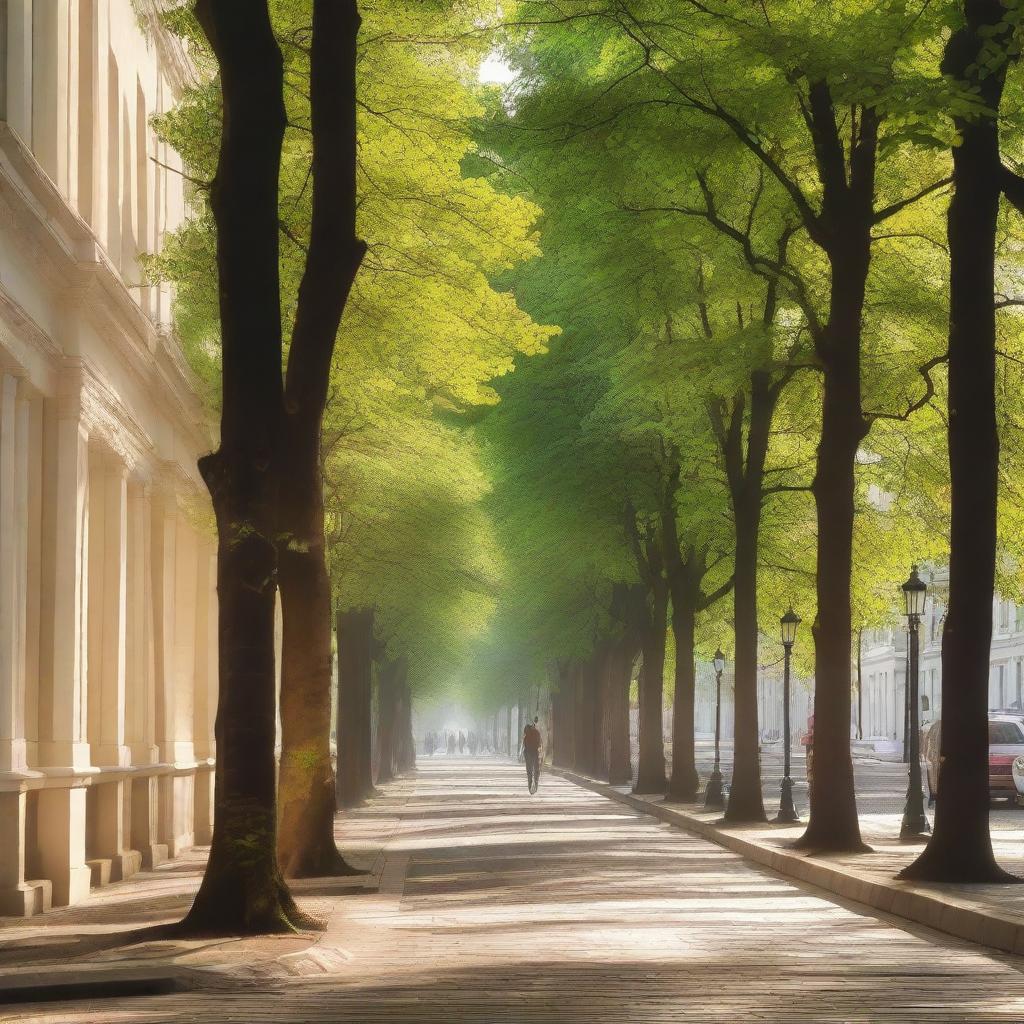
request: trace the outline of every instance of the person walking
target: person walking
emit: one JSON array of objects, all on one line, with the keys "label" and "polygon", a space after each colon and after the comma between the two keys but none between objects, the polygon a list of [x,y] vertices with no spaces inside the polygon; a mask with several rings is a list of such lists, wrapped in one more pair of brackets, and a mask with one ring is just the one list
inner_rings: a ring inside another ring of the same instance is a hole
[{"label": "person walking", "polygon": [[465,753],[466,738],[464,732],[460,729],[458,740],[458,747],[460,755]]},{"label": "person walking", "polygon": [[532,794],[536,792],[539,781],[541,736],[538,726],[539,718],[535,717],[533,723],[528,723],[524,729],[521,747],[522,755],[526,765],[528,786],[529,792]]}]

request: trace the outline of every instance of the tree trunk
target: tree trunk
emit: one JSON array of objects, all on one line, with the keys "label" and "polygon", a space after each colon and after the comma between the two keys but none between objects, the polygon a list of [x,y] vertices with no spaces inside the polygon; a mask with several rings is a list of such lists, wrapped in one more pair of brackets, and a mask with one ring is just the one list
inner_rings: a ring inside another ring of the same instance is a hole
[{"label": "tree trunk", "polygon": [[[280,707],[282,748],[278,784],[279,807],[278,860],[285,877],[316,877],[353,873],[335,846],[334,823],[336,808],[335,778],[330,756],[331,678],[330,586],[321,546],[311,558],[312,551],[279,551],[283,622]],[[319,483],[307,497],[320,507]]]},{"label": "tree trunk", "polygon": [[695,800],[698,792],[699,780],[695,763],[694,738],[695,664],[695,611],[692,600],[685,593],[686,587],[674,587],[672,603],[672,626],[676,649],[675,678],[672,723],[672,770],[667,792],[667,799],[682,802]]},{"label": "tree trunk", "polygon": [[253,3],[243,17],[229,0],[199,0],[195,12],[218,60],[223,106],[221,150],[209,201],[217,227],[217,254],[222,354],[222,406],[219,450],[201,459],[200,468],[211,495],[218,527],[219,695],[216,722],[215,819],[210,854],[200,889],[180,929],[189,933],[284,932],[305,921],[290,896],[276,860],[275,691],[274,621],[276,598],[276,466],[283,410],[281,376],[281,323],[278,270],[278,178],[285,121],[282,62],[265,3]]},{"label": "tree trunk", "polygon": [[625,785],[632,781],[630,738],[630,717],[629,696],[634,656],[631,642],[621,639],[612,645],[606,662],[606,675],[604,704],[607,741],[608,745],[607,777],[611,785]]},{"label": "tree trunk", "polygon": [[399,691],[405,671],[403,659],[398,659],[382,664],[378,674],[377,784],[383,784],[394,780],[396,772],[396,738]]},{"label": "tree trunk", "polygon": [[653,588],[642,638],[643,665],[639,682],[639,745],[637,781],[633,791],[638,794],[652,794],[665,793],[667,786],[664,751],[663,716],[664,665],[667,623],[667,586],[660,577]]},{"label": "tree trunk", "polygon": [[759,627],[757,600],[757,569],[761,512],[760,480],[748,478],[744,492],[734,503],[736,538],[734,569],[734,623],[735,645],[734,680],[734,739],[733,772],[725,818],[730,823],[764,822],[766,818],[763,803],[760,763],[757,692]]},{"label": "tree trunk", "polygon": [[412,692],[406,676],[399,690],[399,698],[400,716],[398,734],[399,738],[398,767],[402,773],[414,770],[416,765],[415,744],[412,722]]},{"label": "tree trunk", "polygon": [[870,234],[865,231],[855,245],[852,241],[830,253],[832,272],[830,319],[824,351],[824,387],[821,436],[818,447],[816,472],[812,487],[816,508],[818,533],[816,583],[817,617],[812,630],[815,638],[814,763],[810,794],[810,817],[806,831],[796,845],[801,848],[839,852],[859,852],[867,849],[860,836],[850,747],[852,610],[851,593],[856,454],[867,429],[862,415],[860,373],[860,329],[870,252]]},{"label": "tree trunk", "polygon": [[572,670],[573,686],[573,706],[575,745],[574,770],[585,775],[591,775],[593,770],[592,757],[592,744],[593,704],[590,692],[588,666],[587,661],[580,659],[574,661]]},{"label": "tree trunk", "polygon": [[284,453],[280,461],[279,566],[284,628],[282,652],[278,859],[287,878],[352,873],[334,844],[335,785],[329,747],[331,708],[331,589],[326,569],[320,453],[322,423],[333,352],[341,316],[366,248],[356,235],[356,44],[360,21],[355,0],[313,0],[310,61],[310,95],[312,130],[312,208],[309,246],[299,291],[285,386]]},{"label": "tree trunk", "polygon": [[370,608],[339,612],[337,618],[338,669],[337,746],[337,801],[341,808],[357,807],[373,791],[371,745],[372,713],[372,669],[374,610]]},{"label": "tree trunk", "polygon": [[609,777],[609,745],[608,692],[609,664],[613,655],[614,642],[605,640],[600,643],[595,651],[591,664],[591,686],[595,704],[593,725],[594,731],[593,754],[593,777],[606,781]]},{"label": "tree trunk", "polygon": [[[951,479],[951,542],[949,600],[942,637],[943,702],[938,786],[933,833],[923,853],[898,877],[939,882],[997,882],[1014,880],[995,863],[989,829],[988,734],[988,690],[997,529],[999,450],[995,394],[996,337],[994,259],[1001,180],[997,115],[986,112],[970,120],[955,120],[961,144],[953,149],[954,194],[949,207],[947,228],[950,257],[949,399],[948,438]],[[966,25],[950,36],[942,70],[978,92],[988,111],[998,112],[1004,82],[1005,62],[996,70],[977,59],[985,47],[1009,44],[1009,33],[993,34],[1007,12],[1001,3],[965,0]]]},{"label": "tree trunk", "polygon": [[575,732],[572,711],[572,698],[573,694],[571,668],[567,663],[558,666],[558,685],[552,696],[552,758],[554,766],[571,769],[575,766]]}]

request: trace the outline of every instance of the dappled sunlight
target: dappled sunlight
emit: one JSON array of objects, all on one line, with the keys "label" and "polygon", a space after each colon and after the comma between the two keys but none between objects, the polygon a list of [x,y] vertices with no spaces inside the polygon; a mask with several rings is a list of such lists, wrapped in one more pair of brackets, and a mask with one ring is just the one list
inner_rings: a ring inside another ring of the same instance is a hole
[{"label": "dappled sunlight", "polygon": [[[313,951],[284,957],[275,969],[253,966],[251,976],[262,984],[258,1000],[242,991],[184,993],[61,1008],[33,1007],[20,1021],[149,1024],[179,1019],[202,1024],[268,1021],[448,1022],[641,1020],[646,1021],[830,1020],[872,1023],[887,1020],[990,1022],[1024,1020],[1023,964],[917,928],[904,928],[750,865],[735,854],[552,776],[542,777],[540,794],[529,797],[521,767],[482,759],[456,767],[429,762],[388,788],[372,803],[337,819],[341,841],[369,851],[377,841],[386,861],[379,892],[333,903],[327,930]],[[325,896],[324,880],[311,880],[309,891]]]}]

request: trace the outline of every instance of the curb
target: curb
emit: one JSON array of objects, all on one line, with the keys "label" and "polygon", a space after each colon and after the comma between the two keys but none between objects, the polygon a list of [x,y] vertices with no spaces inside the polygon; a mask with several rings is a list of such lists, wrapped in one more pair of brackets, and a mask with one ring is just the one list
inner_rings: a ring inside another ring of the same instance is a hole
[{"label": "curb", "polygon": [[755,842],[674,807],[621,792],[611,786],[562,768],[547,766],[548,771],[576,784],[662,821],[685,829],[783,875],[824,889],[844,898],[969,941],[1014,954],[1024,954],[1024,919],[980,908],[936,887],[863,874],[825,858],[806,855]]}]

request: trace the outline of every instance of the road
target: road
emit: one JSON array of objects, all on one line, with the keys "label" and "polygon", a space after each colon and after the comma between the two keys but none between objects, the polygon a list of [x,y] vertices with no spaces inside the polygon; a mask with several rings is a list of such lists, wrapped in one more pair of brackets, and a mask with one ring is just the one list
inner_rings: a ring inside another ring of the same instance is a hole
[{"label": "road", "polygon": [[522,766],[486,759],[436,758],[422,764],[415,778],[358,813],[360,829],[390,828],[381,892],[337,900],[319,948],[326,972],[307,977],[266,976],[226,990],[19,1008],[10,1021],[91,1024],[154,1024],[158,1022],[446,1022],[567,1022],[727,1022],[750,1021],[965,1022],[1024,1021],[1024,962],[859,909],[752,866],[737,856],[548,774],[536,796],[527,794]]}]

